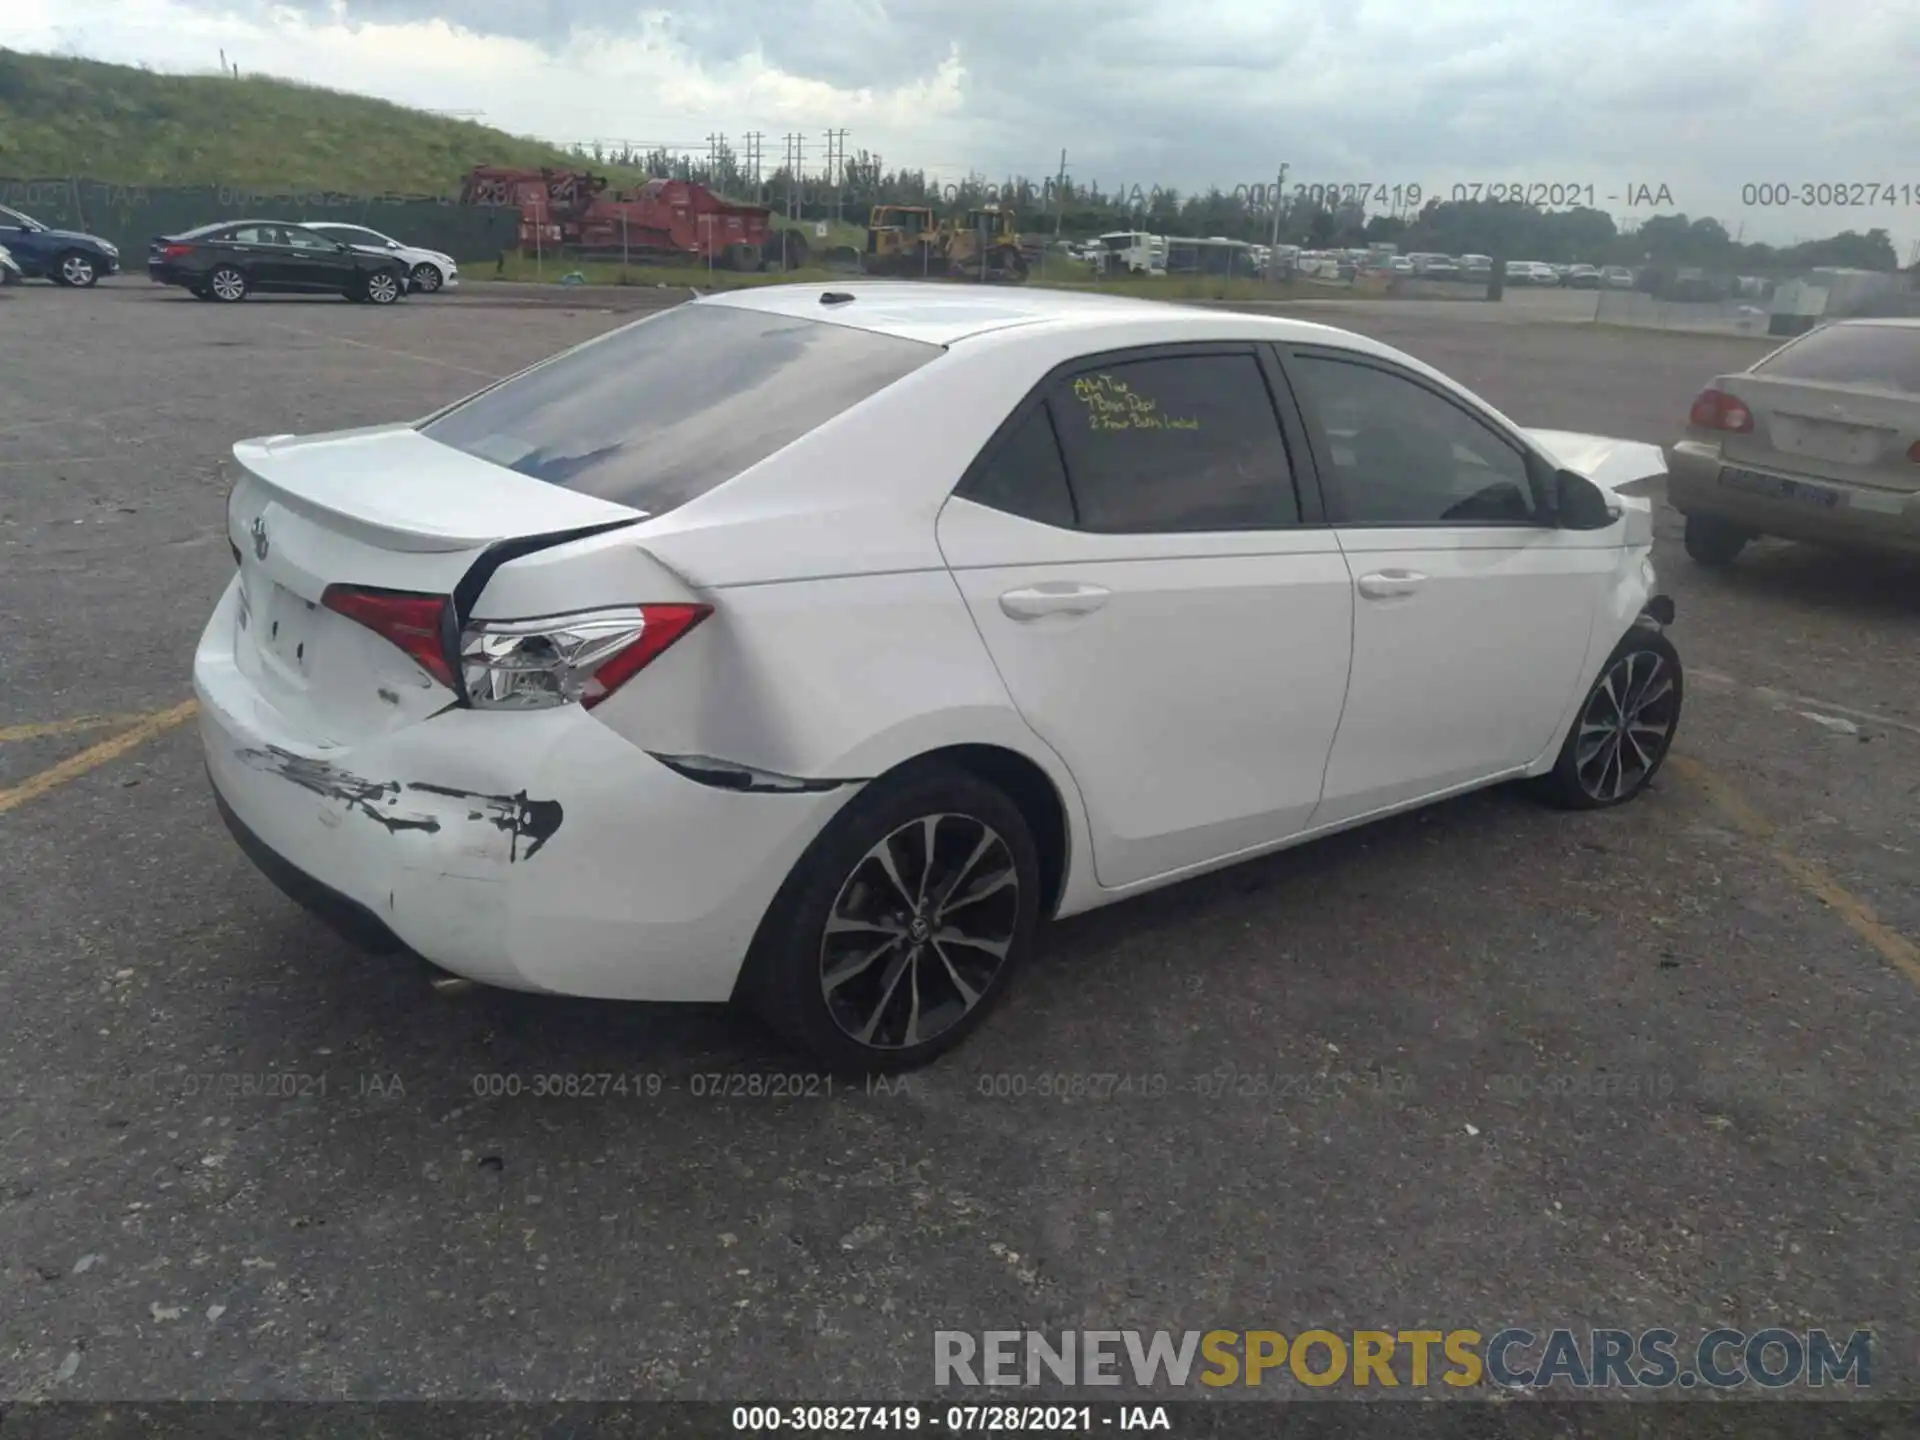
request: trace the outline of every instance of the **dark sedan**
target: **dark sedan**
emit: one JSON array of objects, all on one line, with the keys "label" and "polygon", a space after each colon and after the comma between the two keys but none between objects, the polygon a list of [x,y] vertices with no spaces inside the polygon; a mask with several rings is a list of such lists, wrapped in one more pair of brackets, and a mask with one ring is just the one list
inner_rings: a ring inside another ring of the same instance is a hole
[{"label": "dark sedan", "polygon": [[52,228],[18,211],[0,205],[0,245],[7,248],[24,278],[44,278],[69,288],[85,288],[120,269],[119,250],[107,240],[81,232]]},{"label": "dark sedan", "polygon": [[182,286],[199,298],[234,303],[256,293],[332,293],[356,302],[389,306],[408,291],[405,265],[391,256],[369,253],[302,226],[268,221],[226,221],[204,226],[178,235],[154,238],[149,247],[148,274],[154,282]]}]

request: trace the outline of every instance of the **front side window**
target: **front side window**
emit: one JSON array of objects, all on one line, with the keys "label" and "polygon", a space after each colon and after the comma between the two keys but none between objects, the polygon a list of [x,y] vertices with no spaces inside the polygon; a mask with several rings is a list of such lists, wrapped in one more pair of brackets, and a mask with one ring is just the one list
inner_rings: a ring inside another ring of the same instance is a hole
[{"label": "front side window", "polygon": [[942,347],[822,321],[720,303],[694,302],[633,323],[496,385],[423,422],[426,437],[547,483],[661,514],[715,487],[943,354]]},{"label": "front side window", "polygon": [[295,248],[300,249],[332,252],[346,237],[336,237],[305,229],[291,228],[286,231],[288,242]]},{"label": "front side window", "polygon": [[1534,524],[1538,513],[1524,453],[1461,408],[1409,379],[1367,364],[1303,355],[1290,356],[1286,366],[1332,489],[1337,522],[1363,525]]},{"label": "front side window", "polygon": [[1301,517],[1282,431],[1259,363],[1251,353],[1181,355],[1125,361],[1082,371],[1054,385],[1049,400],[1066,457],[1080,529],[1118,533],[1191,532],[1298,526]]}]

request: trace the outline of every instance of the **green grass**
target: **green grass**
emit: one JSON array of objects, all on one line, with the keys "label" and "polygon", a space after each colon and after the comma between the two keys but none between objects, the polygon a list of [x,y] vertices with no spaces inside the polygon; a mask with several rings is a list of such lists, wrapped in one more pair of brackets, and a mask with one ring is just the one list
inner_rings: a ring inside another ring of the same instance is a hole
[{"label": "green grass", "polygon": [[463,279],[470,281],[502,280],[515,282],[559,284],[565,276],[577,274],[590,285],[698,288],[704,290],[733,289],[785,283],[825,282],[850,277],[821,267],[808,267],[790,272],[738,273],[717,267],[710,271],[704,266],[665,265],[635,263],[624,267],[617,261],[579,260],[568,257],[509,255],[500,267],[483,264],[462,270]]},{"label": "green grass", "polygon": [[75,176],[121,185],[207,185],[282,191],[425,194],[453,194],[474,164],[592,166],[558,147],[469,121],[442,117],[374,99],[262,76],[162,75],[136,67],[0,50],[0,175],[23,180]]}]

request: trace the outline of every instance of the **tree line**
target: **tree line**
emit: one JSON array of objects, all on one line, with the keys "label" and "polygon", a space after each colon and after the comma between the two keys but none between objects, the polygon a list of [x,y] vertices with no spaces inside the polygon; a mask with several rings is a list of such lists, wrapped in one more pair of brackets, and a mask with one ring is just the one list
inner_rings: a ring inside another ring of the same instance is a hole
[{"label": "tree line", "polygon": [[1264,243],[1273,238],[1309,249],[1359,248],[1374,242],[1393,242],[1403,253],[1426,251],[1561,263],[1617,264],[1727,274],[1776,275],[1823,265],[1890,271],[1901,268],[1891,236],[1883,227],[1839,234],[1786,247],[1741,242],[1716,218],[1663,213],[1623,228],[1607,212],[1587,207],[1545,209],[1514,201],[1429,198],[1418,209],[1397,213],[1370,212],[1361,201],[1328,202],[1311,192],[1280,196],[1278,222],[1265,194],[1125,187],[1106,192],[1098,183],[1010,176],[998,183],[976,173],[959,182],[938,182],[923,170],[884,167],[881,157],[864,149],[846,159],[835,182],[791,176],[784,165],[755,181],[734,149],[720,142],[708,155],[584,147],[579,156],[591,164],[698,182],[721,194],[784,208],[792,197],[796,219],[844,219],[862,225],[874,204],[927,206],[947,215],[995,202],[1013,208],[1023,231],[1083,240],[1111,230],[1139,228],[1170,236],[1217,236]]}]

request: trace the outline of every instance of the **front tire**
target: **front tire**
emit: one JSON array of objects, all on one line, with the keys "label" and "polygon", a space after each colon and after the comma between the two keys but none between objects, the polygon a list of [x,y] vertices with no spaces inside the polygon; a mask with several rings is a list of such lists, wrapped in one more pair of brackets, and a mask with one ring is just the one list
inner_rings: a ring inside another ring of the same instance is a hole
[{"label": "front tire", "polygon": [[423,293],[433,293],[439,291],[445,281],[438,267],[428,262],[421,262],[413,268],[410,278],[410,285],[413,290]]},{"label": "front tire", "polygon": [[1665,635],[1645,625],[1635,625],[1614,649],[1584,701],[1552,771],[1538,780],[1541,797],[1560,808],[1582,810],[1610,808],[1632,800],[1646,789],[1666,758],[1679,722],[1684,690],[1683,668],[1677,652]]},{"label": "front tire", "polygon": [[1688,515],[1685,519],[1683,544],[1687,554],[1697,563],[1712,567],[1730,565],[1753,537],[1725,520],[1705,515]]},{"label": "front tire", "polygon": [[762,924],[743,976],[743,994],[772,1028],[823,1068],[842,1074],[892,1073],[918,1068],[959,1042],[986,1018],[1032,944],[1041,901],[1037,845],[1020,811],[1001,790],[954,766],[915,766],[875,782],[831,820],[790,874]]},{"label": "front tire", "polygon": [[208,275],[207,287],[215,300],[225,303],[237,303],[244,300],[249,292],[249,284],[245,274],[233,266],[221,265]]},{"label": "front tire", "polygon": [[92,258],[79,251],[67,251],[56,257],[53,274],[60,284],[72,288],[88,288],[94,285],[99,278],[98,265]]}]

